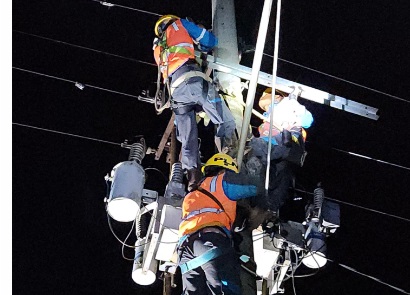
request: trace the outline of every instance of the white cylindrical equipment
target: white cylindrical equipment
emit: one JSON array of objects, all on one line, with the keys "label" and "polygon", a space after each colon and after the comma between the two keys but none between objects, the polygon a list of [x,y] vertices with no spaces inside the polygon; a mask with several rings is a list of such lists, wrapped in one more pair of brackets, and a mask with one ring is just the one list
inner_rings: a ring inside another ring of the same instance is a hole
[{"label": "white cylindrical equipment", "polygon": [[327,261],[326,256],[326,249],[325,236],[323,233],[319,232],[318,228],[314,222],[310,222],[309,226],[305,234],[305,239],[308,247],[310,251],[303,259],[302,261],[304,265],[310,268],[319,268],[325,265]]},{"label": "white cylindrical equipment", "polygon": [[132,278],[134,282],[140,285],[150,285],[154,283],[156,279],[156,274],[158,260],[152,259],[150,266],[148,270],[144,272],[143,268],[144,258],[144,250],[146,246],[146,239],[138,239],[135,244],[136,248],[135,249],[135,254],[132,272]]},{"label": "white cylindrical equipment", "polygon": [[126,161],[118,164],[114,167],[111,173],[112,181],[110,195],[108,200],[107,211],[110,216],[117,221],[122,222],[129,222],[134,221],[139,214],[141,201],[145,179],[145,172],[142,166],[135,161]]}]

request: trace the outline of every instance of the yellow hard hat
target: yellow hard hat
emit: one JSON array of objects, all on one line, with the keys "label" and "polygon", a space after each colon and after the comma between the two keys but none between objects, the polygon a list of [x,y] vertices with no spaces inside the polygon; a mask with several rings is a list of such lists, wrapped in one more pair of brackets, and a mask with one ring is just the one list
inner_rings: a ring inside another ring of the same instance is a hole
[{"label": "yellow hard hat", "polygon": [[218,166],[234,171],[235,173],[239,173],[238,167],[236,161],[230,156],[226,154],[222,153],[217,153],[210,158],[201,169],[202,173],[206,172],[205,171],[205,168],[209,166]]},{"label": "yellow hard hat", "polygon": [[169,21],[178,19],[180,18],[174,15],[165,15],[161,17],[160,17],[156,23],[154,29],[155,35],[159,37],[160,37],[165,26]]}]

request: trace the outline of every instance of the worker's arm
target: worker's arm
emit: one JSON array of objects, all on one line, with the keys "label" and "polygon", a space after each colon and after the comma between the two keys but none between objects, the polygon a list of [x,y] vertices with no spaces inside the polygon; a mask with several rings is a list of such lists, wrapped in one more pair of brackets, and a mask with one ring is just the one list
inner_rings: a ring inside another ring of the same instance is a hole
[{"label": "worker's arm", "polygon": [[263,184],[258,177],[252,177],[248,175],[244,172],[238,174],[233,172],[227,171],[224,176],[222,183],[225,195],[232,200],[237,200],[257,196],[263,192]]},{"label": "worker's arm", "polygon": [[206,52],[210,50],[218,44],[218,41],[216,36],[212,33],[208,31],[204,28],[202,28],[191,22],[185,19],[181,19],[181,22],[189,34],[193,39],[195,43],[199,45],[200,50]]}]

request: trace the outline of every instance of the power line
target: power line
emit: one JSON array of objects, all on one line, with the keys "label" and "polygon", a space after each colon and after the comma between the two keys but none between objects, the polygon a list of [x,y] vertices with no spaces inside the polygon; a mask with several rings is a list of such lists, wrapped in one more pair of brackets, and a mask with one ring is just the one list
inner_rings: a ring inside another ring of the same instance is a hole
[{"label": "power line", "polygon": [[[363,155],[357,153],[351,152],[336,148],[332,147],[330,147],[330,149],[343,153],[353,156],[365,159],[370,160],[384,164],[389,165],[394,167],[403,169],[408,170],[410,171],[410,167],[405,166],[393,163],[378,159]],[[306,143],[311,143],[309,144],[319,145],[315,143],[310,141],[306,141]]]},{"label": "power line", "polygon": [[91,51],[99,53],[124,59],[135,62],[140,63],[146,64],[152,66],[158,66],[155,64],[144,61],[123,56],[95,49],[83,46],[70,43],[46,37],[39,35],[29,33],[17,30],[13,30],[13,32],[16,32],[21,34],[26,35],[53,42],[58,43],[60,43],[69,46],[82,49]]},{"label": "power line", "polygon": [[117,91],[112,90],[105,88],[100,87],[91,85],[92,84],[87,84],[79,83],[75,81],[66,79],[59,77],[51,75],[49,75],[33,71],[21,68],[15,67],[14,66],[11,68],[18,70],[38,75],[63,81],[71,83],[74,83],[76,86],[79,85],[85,86],[96,89],[109,92],[112,93],[119,94],[135,98],[139,99],[138,98],[138,96],[133,95]]},{"label": "power line", "polygon": [[[69,133],[57,131],[49,129],[37,127],[25,124],[17,123],[12,122],[14,123],[11,124],[23,127],[31,128],[44,131],[60,134],[70,136],[96,141],[121,146],[121,144],[103,140],[93,138],[84,136],[77,135]],[[352,206],[366,210],[373,212],[396,218],[406,221],[410,222],[410,219],[405,218],[391,214],[372,209],[365,207],[338,200],[336,199],[325,197],[327,199],[337,202]],[[313,193],[305,191],[306,190],[295,189],[296,191],[303,192],[309,194],[313,194]]]},{"label": "power line", "polygon": [[348,270],[356,273],[371,279],[377,282],[385,285],[396,290],[405,294],[410,294],[410,293],[402,289],[389,284],[384,282],[379,279],[369,275],[363,273],[358,271],[355,269],[346,265],[339,263],[327,258],[328,261],[335,263],[340,266]]},{"label": "power line", "polygon": [[[41,128],[24,124],[16,123],[11,124],[23,127],[31,128],[44,131],[65,135],[75,137],[96,141],[121,146],[121,144],[103,140],[93,138],[84,136],[77,135],[69,133],[52,130],[44,128]],[[333,262],[346,269],[361,275],[369,278],[377,282],[385,285],[392,288],[405,294],[410,294],[404,290],[384,282],[379,279],[369,275],[360,272],[350,267],[340,263],[338,263],[330,259],[326,260]],[[325,197],[327,199],[331,200],[352,206],[367,210],[373,212],[382,214],[401,219],[406,221],[410,221],[410,220],[405,218],[386,213],[372,209],[361,206],[356,205],[331,198]],[[297,189],[294,190],[300,191],[305,193],[314,194],[309,192],[308,192]]]},{"label": "power line", "polygon": [[340,149],[334,148],[330,148],[332,149],[341,152],[358,157],[366,159],[375,161],[381,163],[393,166],[398,168],[407,169],[405,170],[410,170],[410,168],[405,166],[400,165],[373,158],[363,155],[347,151],[345,151]]},{"label": "power line", "polygon": [[[336,202],[351,206],[355,207],[369,211],[376,213],[385,215],[391,217],[403,220],[404,221],[410,222],[410,219],[387,213],[373,209],[368,208],[363,206],[357,205],[343,201],[337,199],[326,197],[324,198],[330,200],[331,200]],[[313,193],[311,192],[307,192],[306,190],[296,189],[296,188],[293,190],[313,195]]]},{"label": "power line", "polygon": [[[395,99],[408,103],[410,103],[410,101],[404,99],[397,96],[392,95],[385,92],[380,91],[357,83],[344,79],[321,71],[314,69],[283,59],[278,57],[278,59],[284,62],[292,64],[302,68],[308,69],[308,70],[319,73],[344,82],[363,88],[377,93],[382,94]],[[273,58],[273,56],[265,53],[263,53],[263,54],[272,58]]]},{"label": "power line", "polygon": [[121,144],[119,143],[112,142],[98,139],[84,136],[74,134],[70,133],[62,132],[54,130],[43,128],[38,127],[24,124],[18,123],[14,123],[14,122],[11,124],[15,125],[39,130],[44,131],[60,134],[70,136],[84,139],[91,140],[104,143],[121,146]]},{"label": "power line", "polygon": [[[153,66],[157,66],[156,64],[119,55],[110,53],[104,51],[98,50],[91,48],[70,43],[42,36],[21,31],[17,30],[12,31],[18,33],[27,35],[62,44],[74,47],[91,51],[108,55],[128,60]],[[284,59],[278,57],[278,59],[284,62],[292,64],[297,66],[303,68],[316,72],[347,83],[381,94],[385,95],[392,98],[408,103],[410,102],[402,98],[368,87],[348,80],[316,70]],[[273,56],[265,53],[262,54],[273,58]],[[89,1],[102,2],[97,0],[91,0]],[[137,11],[146,12],[141,10]]]},{"label": "power line", "polygon": [[[345,153],[354,156],[374,161],[399,168],[409,170],[410,172],[410,168],[405,166],[393,163],[378,159],[375,159],[367,156],[352,152],[346,151],[339,149],[331,147],[329,148],[343,153]],[[14,69],[27,72],[38,75],[56,79],[67,82],[77,84],[78,82],[54,76],[41,73],[29,70],[16,67],[11,67]],[[123,95],[135,98],[139,99],[138,98],[138,96],[136,96],[129,94],[112,90],[87,84],[81,84],[83,85],[92,88],[109,92]]]},{"label": "power line", "polygon": [[130,10],[141,12],[148,14],[149,14],[157,16],[163,16],[160,14],[144,10],[134,8],[122,5],[117,4],[110,2],[95,0],[91,0],[89,1],[97,2],[104,6],[111,7],[117,6],[118,7]]}]

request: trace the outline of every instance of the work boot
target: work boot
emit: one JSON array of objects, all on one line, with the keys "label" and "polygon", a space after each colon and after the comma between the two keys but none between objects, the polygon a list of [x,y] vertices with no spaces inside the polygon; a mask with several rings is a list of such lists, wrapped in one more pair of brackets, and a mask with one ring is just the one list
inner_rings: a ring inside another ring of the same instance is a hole
[{"label": "work boot", "polygon": [[187,188],[188,192],[190,192],[198,187],[198,184],[202,177],[202,175],[199,169],[195,167],[188,170],[187,171],[188,186]]}]

